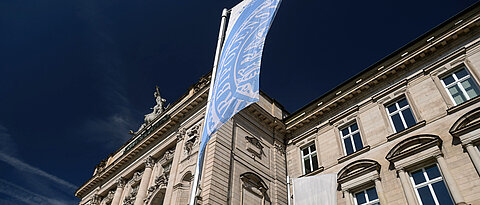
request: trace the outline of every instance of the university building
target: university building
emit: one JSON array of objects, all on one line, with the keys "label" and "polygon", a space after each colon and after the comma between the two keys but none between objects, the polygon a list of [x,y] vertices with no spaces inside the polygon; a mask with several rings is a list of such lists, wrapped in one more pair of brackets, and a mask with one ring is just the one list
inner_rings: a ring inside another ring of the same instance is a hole
[{"label": "university building", "polygon": [[[292,186],[287,184],[287,177],[298,178],[333,173],[337,173],[337,202],[342,205],[379,204],[403,205],[456,204],[480,204],[480,4],[477,3],[408,44],[297,111],[290,114],[277,102],[264,93],[260,93],[260,101],[239,112],[216,132],[208,143],[203,174],[197,196],[198,204],[275,204],[286,205],[292,197]],[[210,82],[210,75],[206,75],[188,89],[186,93],[168,108],[163,107],[164,101],[157,90],[155,94],[156,104],[154,112],[145,116],[145,122],[138,131],[133,132],[130,140],[96,166],[92,177],[75,191],[81,205],[133,205],[188,204],[191,187],[199,146],[200,137]]]}]

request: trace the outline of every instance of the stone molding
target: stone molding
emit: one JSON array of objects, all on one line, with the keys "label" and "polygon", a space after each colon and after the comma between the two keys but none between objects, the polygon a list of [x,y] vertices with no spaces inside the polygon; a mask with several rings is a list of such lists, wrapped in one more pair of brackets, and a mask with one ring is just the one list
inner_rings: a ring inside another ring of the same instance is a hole
[{"label": "stone molding", "polygon": [[410,137],[396,144],[389,152],[385,158],[392,163],[397,170],[405,168],[429,159],[435,159],[435,157],[442,154],[441,149],[442,141],[439,136],[433,135],[419,135]]},{"label": "stone molding", "polygon": [[339,171],[337,181],[338,183],[344,191],[349,191],[364,184],[368,183],[380,178],[379,174],[381,166],[377,161],[369,159],[361,159],[363,160],[358,160],[351,163],[347,165]]}]

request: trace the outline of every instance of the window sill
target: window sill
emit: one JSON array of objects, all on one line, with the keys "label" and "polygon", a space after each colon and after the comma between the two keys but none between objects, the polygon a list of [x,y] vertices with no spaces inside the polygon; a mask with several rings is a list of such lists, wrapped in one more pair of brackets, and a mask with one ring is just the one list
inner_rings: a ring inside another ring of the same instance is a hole
[{"label": "window sill", "polygon": [[312,176],[317,174],[323,171],[324,171],[324,167],[322,166],[318,168],[318,169],[311,172],[307,174],[305,174],[299,177],[301,177]]},{"label": "window sill", "polygon": [[398,138],[398,137],[413,131],[417,129],[426,125],[426,121],[424,120],[422,121],[421,121],[411,127],[408,128],[399,132],[392,134],[388,136],[387,135],[387,140],[390,141],[394,140],[394,139]]},{"label": "window sill", "polygon": [[467,101],[463,103],[452,107],[448,109],[447,110],[447,114],[451,114],[463,109],[472,105],[478,102],[480,102],[480,96],[478,96],[474,98]]},{"label": "window sill", "polygon": [[348,160],[353,158],[366,152],[370,150],[370,146],[368,145],[364,147],[356,152],[353,153],[349,155],[343,156],[338,159],[337,158],[338,163],[341,163]]}]

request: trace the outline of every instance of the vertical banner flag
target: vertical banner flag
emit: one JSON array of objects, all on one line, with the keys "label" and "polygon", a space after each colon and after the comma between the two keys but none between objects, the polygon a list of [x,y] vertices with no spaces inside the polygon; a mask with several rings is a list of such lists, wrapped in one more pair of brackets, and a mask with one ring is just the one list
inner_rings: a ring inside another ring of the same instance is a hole
[{"label": "vertical banner flag", "polygon": [[293,179],[293,199],[295,205],[337,205],[336,185],[337,187],[337,178],[336,174],[325,174],[323,175],[318,175],[314,176],[304,177]]},{"label": "vertical banner flag", "polygon": [[[226,33],[226,37],[222,48],[217,70],[215,76],[213,87],[209,92],[212,92],[207,107],[201,141],[200,145],[199,156],[194,180],[196,180],[201,176],[201,172],[203,165],[203,159],[206,145],[213,133],[238,112],[249,105],[259,101],[259,77],[262,53],[266,36],[269,28],[275,15],[281,0],[245,0],[231,9]],[[193,181],[195,186],[198,181]]]}]

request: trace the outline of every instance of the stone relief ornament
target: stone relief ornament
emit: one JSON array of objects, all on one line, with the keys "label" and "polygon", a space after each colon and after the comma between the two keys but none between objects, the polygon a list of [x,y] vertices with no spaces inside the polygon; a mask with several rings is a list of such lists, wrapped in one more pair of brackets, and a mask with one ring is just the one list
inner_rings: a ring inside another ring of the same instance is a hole
[{"label": "stone relief ornament", "polygon": [[156,91],[154,92],[154,96],[156,103],[156,105],[152,108],[150,109],[154,110],[150,113],[144,116],[144,122],[137,131],[137,132],[130,131],[129,133],[132,134],[136,134],[146,126],[151,123],[154,119],[162,113],[163,113],[166,108],[165,106],[164,108],[164,104],[166,101],[166,99],[162,98],[160,94],[158,86],[156,86]]},{"label": "stone relief ornament", "polygon": [[143,173],[143,172],[138,171],[136,172],[135,172],[130,182],[128,183],[133,184],[134,184],[141,181],[141,180]]},{"label": "stone relief ornament", "polygon": [[177,139],[177,141],[179,141],[183,140],[184,137],[186,132],[185,129],[186,128],[183,128],[178,130],[176,135]]},{"label": "stone relief ornament", "polygon": [[282,155],[282,156],[286,154],[285,151],[285,146],[281,144],[277,143],[274,143],[275,150],[281,155]]},{"label": "stone relief ornament", "polygon": [[102,200],[101,204],[106,204],[111,203],[114,197],[115,192],[116,191],[112,190],[108,192],[107,196],[105,196]]},{"label": "stone relief ornament", "polygon": [[137,193],[138,193],[139,186],[134,186],[136,187],[132,187],[132,189],[130,193],[130,194],[127,195],[124,200],[124,205],[133,205],[135,201]]},{"label": "stone relief ornament", "polygon": [[115,182],[117,186],[118,187],[123,188],[125,185],[125,179],[123,177],[119,177],[121,178],[118,178]]},{"label": "stone relief ornament", "polygon": [[174,152],[175,152],[174,148],[167,150],[159,160],[159,163],[163,166],[167,165],[168,163],[172,162],[174,156]]},{"label": "stone relief ornament", "polygon": [[147,191],[147,196],[144,200],[144,204],[147,204],[148,202],[154,194],[156,190],[161,189],[166,189],[168,182],[168,175],[166,175],[165,173],[157,177],[156,178],[154,184],[155,185],[150,186]]},{"label": "stone relief ornament", "polygon": [[194,85],[194,92],[197,92],[203,88],[210,83],[210,81],[211,75],[207,75],[203,77],[199,80],[199,82]]},{"label": "stone relief ornament", "polygon": [[146,168],[152,168],[155,164],[154,159],[150,156],[149,156],[144,160]]},{"label": "stone relief ornament", "polygon": [[246,141],[246,145],[247,151],[251,152],[253,155],[259,158],[263,155],[263,146],[257,138],[248,136],[245,136]]},{"label": "stone relief ornament", "polygon": [[196,125],[187,131],[186,132],[187,140],[184,145],[184,150],[186,155],[189,155],[192,150],[193,147],[198,144],[199,130],[200,125]]}]

